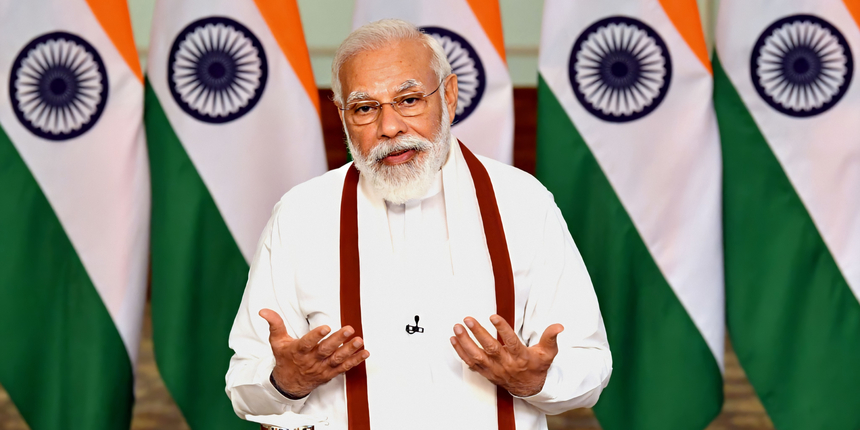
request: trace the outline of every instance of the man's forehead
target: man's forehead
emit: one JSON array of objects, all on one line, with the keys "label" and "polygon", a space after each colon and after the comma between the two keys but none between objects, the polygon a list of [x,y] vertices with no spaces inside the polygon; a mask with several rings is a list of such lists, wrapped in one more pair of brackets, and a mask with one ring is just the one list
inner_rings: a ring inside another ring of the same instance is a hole
[{"label": "man's forehead", "polygon": [[346,95],[354,92],[377,93],[381,95],[404,90],[404,89],[428,86],[435,76],[432,66],[432,50],[416,40],[406,40],[391,44],[382,48],[360,52],[345,62],[341,72],[342,89]]}]

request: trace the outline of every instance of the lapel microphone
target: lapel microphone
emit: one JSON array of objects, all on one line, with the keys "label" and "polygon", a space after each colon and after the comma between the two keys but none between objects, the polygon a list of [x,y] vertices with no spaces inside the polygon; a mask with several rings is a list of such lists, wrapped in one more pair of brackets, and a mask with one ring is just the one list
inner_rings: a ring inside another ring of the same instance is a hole
[{"label": "lapel microphone", "polygon": [[411,334],[416,333],[422,333],[424,332],[424,328],[418,326],[419,318],[417,314],[414,319],[415,319],[415,326],[407,324],[405,328],[406,332],[411,335]]}]

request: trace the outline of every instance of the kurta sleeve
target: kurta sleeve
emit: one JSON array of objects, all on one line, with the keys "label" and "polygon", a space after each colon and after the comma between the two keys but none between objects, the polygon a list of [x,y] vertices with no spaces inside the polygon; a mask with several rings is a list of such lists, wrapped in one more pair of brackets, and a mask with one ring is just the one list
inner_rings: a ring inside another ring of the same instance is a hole
[{"label": "kurta sleeve", "polygon": [[[307,397],[299,400],[291,400],[279,393],[270,382],[270,375],[276,363],[268,340],[269,334],[268,323],[258,315],[260,310],[267,308],[277,312],[284,321],[290,336],[298,338],[308,332],[308,324],[300,309],[296,294],[294,270],[291,265],[290,250],[285,246],[281,226],[286,222],[282,210],[283,202],[278,202],[258,244],[257,250],[250,268],[249,279],[229,337],[229,346],[234,351],[226,377],[226,392],[232,403],[234,410],[239,417],[248,420],[250,416],[277,415],[289,412],[299,413]],[[276,284],[278,289],[277,296],[275,292]]]},{"label": "kurta sleeve", "polygon": [[544,330],[553,323],[561,323],[565,329],[558,337],[559,352],[549,370],[544,386],[538,394],[522,399],[547,414],[557,414],[576,408],[593,406],[609,380],[612,368],[612,360],[603,322],[595,292],[583,261],[569,232],[561,213],[550,196],[544,221],[543,236],[529,271],[528,280],[531,285],[520,334],[528,346],[538,343]]}]

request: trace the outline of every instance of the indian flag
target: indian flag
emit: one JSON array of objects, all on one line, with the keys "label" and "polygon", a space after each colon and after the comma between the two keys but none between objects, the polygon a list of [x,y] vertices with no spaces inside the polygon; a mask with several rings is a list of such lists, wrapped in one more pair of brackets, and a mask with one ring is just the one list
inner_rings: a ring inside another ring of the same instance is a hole
[{"label": "indian flag", "polygon": [[718,18],[714,98],[722,140],[724,172],[724,209],[727,323],[739,360],[777,429],[860,429],[860,212],[860,75],[857,71],[860,48],[860,0],[794,0],[764,1],[722,0]]},{"label": "indian flag", "polygon": [[603,0],[599,2],[548,0],[545,6],[539,65],[538,102],[537,176],[554,195],[591,275],[605,321],[614,361],[613,378],[594,409],[605,429],[703,429],[721,410],[724,339],[724,308],[720,189],[721,167],[718,131],[712,103],[712,73],[695,0]]},{"label": "indian flag", "polygon": [[133,370],[137,354],[146,287],[150,200],[149,175],[142,122],[143,82],[125,0],[3,0],[0,7],[0,231],[0,380],[30,428],[35,430],[69,428],[114,430],[129,427],[133,401]]},{"label": "indian flag", "polygon": [[156,3],[147,75],[145,116],[152,175],[153,202],[152,223],[152,310],[155,358],[163,379],[192,429],[219,429],[256,428],[236,417],[224,391],[225,375],[232,352],[228,346],[228,336],[243,293],[257,242],[276,202],[290,187],[325,172],[326,164],[319,112],[319,101],[296,2],[292,0],[162,0]]},{"label": "indian flag", "polygon": [[386,18],[399,18],[413,23],[440,42],[451,64],[453,73],[457,75],[459,96],[452,133],[466,143],[473,152],[510,164],[513,160],[513,133],[514,129],[512,84],[507,68],[499,4],[497,0],[356,0],[353,18],[353,27],[357,28],[367,23]]}]

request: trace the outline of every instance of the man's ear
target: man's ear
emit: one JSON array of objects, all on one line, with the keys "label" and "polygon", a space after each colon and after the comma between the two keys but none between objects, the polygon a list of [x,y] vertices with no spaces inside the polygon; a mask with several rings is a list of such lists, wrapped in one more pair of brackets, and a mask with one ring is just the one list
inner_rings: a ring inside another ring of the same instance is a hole
[{"label": "man's ear", "polygon": [[451,74],[445,78],[444,86],[445,84],[445,103],[452,121],[455,119],[458,97],[458,92],[457,75]]}]

